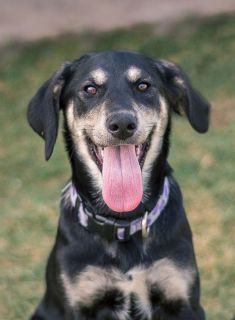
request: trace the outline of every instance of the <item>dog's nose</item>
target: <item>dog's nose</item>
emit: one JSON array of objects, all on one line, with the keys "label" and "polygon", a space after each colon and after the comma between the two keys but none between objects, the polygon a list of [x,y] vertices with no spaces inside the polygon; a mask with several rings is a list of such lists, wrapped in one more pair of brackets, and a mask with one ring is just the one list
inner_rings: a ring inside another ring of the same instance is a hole
[{"label": "dog's nose", "polygon": [[108,130],[115,138],[120,138],[118,139],[124,140],[132,136],[135,132],[137,128],[137,121],[134,115],[130,114],[120,113],[121,114],[116,114],[111,116],[107,121],[106,125]]}]

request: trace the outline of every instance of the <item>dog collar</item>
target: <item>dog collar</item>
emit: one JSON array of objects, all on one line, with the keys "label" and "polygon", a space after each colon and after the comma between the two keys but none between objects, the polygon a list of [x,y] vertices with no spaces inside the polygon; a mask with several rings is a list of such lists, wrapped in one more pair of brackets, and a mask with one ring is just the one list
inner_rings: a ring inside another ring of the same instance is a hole
[{"label": "dog collar", "polygon": [[144,216],[131,221],[121,220],[122,219],[107,218],[100,215],[90,213],[85,206],[81,198],[77,192],[72,182],[71,182],[62,190],[64,191],[69,189],[70,198],[73,208],[77,208],[77,212],[78,222],[85,228],[91,232],[99,233],[103,237],[110,241],[112,240],[127,241],[134,234],[139,231],[142,231],[142,237],[145,238],[148,236],[150,228],[153,224],[159,217],[163,211],[166,206],[168,202],[170,190],[168,178],[165,176],[164,182],[163,189],[161,194],[154,208],[150,212],[146,211]]}]

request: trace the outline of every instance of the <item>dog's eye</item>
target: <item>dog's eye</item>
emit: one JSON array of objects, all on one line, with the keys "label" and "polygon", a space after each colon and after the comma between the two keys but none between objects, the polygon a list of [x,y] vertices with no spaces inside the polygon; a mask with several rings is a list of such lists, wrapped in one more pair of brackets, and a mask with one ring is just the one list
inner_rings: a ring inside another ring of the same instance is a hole
[{"label": "dog's eye", "polygon": [[90,95],[95,95],[97,92],[97,88],[91,85],[87,85],[86,87],[85,85],[84,91]]},{"label": "dog's eye", "polygon": [[141,92],[146,92],[150,86],[150,84],[146,82],[140,82],[137,86],[137,90]]}]

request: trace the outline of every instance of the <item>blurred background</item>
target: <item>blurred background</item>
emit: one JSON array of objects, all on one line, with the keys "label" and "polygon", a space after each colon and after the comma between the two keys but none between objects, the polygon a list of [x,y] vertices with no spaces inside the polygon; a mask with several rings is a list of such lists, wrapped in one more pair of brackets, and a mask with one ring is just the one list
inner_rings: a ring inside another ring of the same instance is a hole
[{"label": "blurred background", "polygon": [[25,116],[27,103],[42,82],[54,72],[64,60],[74,59],[87,52],[111,49],[123,49],[140,51],[151,56],[168,59],[180,64],[189,76],[193,84],[212,102],[211,126],[210,131],[204,135],[196,134],[184,119],[175,116],[172,135],[172,146],[169,160],[183,191],[186,210],[193,230],[197,257],[201,276],[202,301],[209,320],[221,319],[230,320],[235,312],[235,254],[234,250],[235,236],[234,224],[235,220],[235,52],[235,0],[200,0],[196,1],[184,0],[124,0],[104,0],[92,1],[70,0],[0,0],[0,134],[1,138],[0,151],[0,202],[0,320],[27,319],[42,295],[44,288],[43,281],[46,261],[55,237],[58,219],[60,191],[71,174],[60,137],[50,163],[44,163],[43,142],[28,126]]}]

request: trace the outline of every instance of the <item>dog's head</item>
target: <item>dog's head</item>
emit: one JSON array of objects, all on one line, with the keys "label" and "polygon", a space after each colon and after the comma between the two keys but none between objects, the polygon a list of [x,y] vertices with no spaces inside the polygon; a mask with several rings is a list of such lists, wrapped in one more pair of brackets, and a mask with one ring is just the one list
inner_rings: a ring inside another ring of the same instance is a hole
[{"label": "dog's head", "polygon": [[46,160],[50,158],[56,141],[59,119],[59,110],[63,109],[65,120],[65,126],[70,142],[68,149],[72,150],[70,156],[74,154],[82,162],[93,182],[97,191],[102,190],[103,198],[108,207],[117,212],[130,211],[136,208],[140,202],[147,187],[152,169],[163,149],[164,142],[169,128],[170,114],[172,110],[187,117],[190,123],[195,130],[202,133],[208,130],[208,122],[209,106],[205,99],[193,88],[183,71],[175,64],[161,60],[155,60],[138,53],[122,52],[105,52],[90,54],[72,62],[67,62],[48,80],[44,83],[30,102],[28,112],[28,119],[31,126],[45,141],[45,150]]}]

